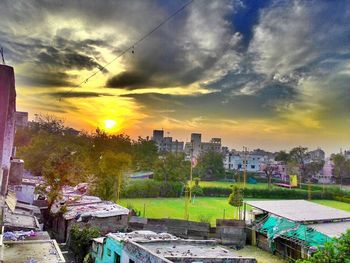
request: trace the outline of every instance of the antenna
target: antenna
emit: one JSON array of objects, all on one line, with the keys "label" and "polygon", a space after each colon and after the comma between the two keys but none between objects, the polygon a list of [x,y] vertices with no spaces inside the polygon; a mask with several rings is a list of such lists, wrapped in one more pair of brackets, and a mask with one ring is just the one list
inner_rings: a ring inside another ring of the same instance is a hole
[{"label": "antenna", "polygon": [[0,51],[2,59],[2,62],[5,66],[6,62],[5,64],[4,54],[4,50],[2,46],[0,49]]}]

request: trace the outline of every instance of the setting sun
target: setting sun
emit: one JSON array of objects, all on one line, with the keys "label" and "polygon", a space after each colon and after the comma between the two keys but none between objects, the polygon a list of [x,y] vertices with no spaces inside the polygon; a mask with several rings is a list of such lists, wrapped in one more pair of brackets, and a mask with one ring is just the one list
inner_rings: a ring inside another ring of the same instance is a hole
[{"label": "setting sun", "polygon": [[117,124],[118,123],[114,120],[105,120],[104,123],[105,128],[109,130],[113,129]]}]

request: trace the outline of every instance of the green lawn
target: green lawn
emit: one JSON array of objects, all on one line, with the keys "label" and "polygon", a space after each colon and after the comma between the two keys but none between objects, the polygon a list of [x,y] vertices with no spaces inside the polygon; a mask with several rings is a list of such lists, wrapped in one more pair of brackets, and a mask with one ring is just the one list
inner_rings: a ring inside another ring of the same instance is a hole
[{"label": "green lawn", "polygon": [[[145,209],[145,216],[151,218],[169,218],[184,219],[184,205],[185,203],[184,198],[148,198],[146,199],[124,199],[120,200],[120,204],[128,207],[132,207],[137,210],[141,212],[141,216],[144,216],[144,207]],[[190,220],[196,221],[200,221],[204,217],[212,222],[210,223],[215,223],[216,218],[223,218],[225,212],[225,218],[233,218],[234,212],[234,208],[228,204],[227,198],[199,197],[201,198],[195,198],[193,202],[189,206]]]},{"label": "green lawn", "polygon": [[314,200],[314,202],[327,206],[343,210],[350,212],[350,204],[342,202],[331,200]]},{"label": "green lawn", "polygon": [[[141,216],[144,216],[144,207],[145,209],[145,216],[151,218],[169,218],[184,219],[184,198],[146,198],[144,199],[121,199],[120,204],[128,207],[132,207],[141,212]],[[233,218],[234,214],[234,208],[228,204],[227,198],[211,197],[196,197],[189,207],[190,220],[195,221],[201,221],[203,218],[211,222],[211,224],[215,224],[215,220],[218,218],[223,218],[225,213],[225,219]],[[315,200],[314,202],[340,209],[347,211],[350,211],[350,204],[331,200]]]}]

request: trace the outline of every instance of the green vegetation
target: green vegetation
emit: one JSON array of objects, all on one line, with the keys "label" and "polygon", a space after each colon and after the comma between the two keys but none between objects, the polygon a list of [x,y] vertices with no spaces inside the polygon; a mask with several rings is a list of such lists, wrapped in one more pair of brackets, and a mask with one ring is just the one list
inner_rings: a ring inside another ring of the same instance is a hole
[{"label": "green vegetation", "polygon": [[89,250],[91,246],[92,240],[94,238],[96,238],[100,236],[100,232],[98,228],[90,227],[81,228],[76,225],[74,225],[70,231],[70,237],[69,246],[70,250],[74,253],[76,262],[83,262],[84,257],[89,253]]},{"label": "green vegetation", "polygon": [[[151,218],[167,218],[184,219],[184,205],[185,203],[184,198],[138,198],[136,199],[121,199],[119,204],[133,208],[143,216],[145,210],[145,216]],[[216,218],[221,219],[225,216],[226,219],[233,219],[236,212],[237,212],[235,207],[230,206],[227,197],[196,197],[189,207],[190,216],[190,220],[199,221],[205,216],[210,218],[211,224],[215,224]],[[336,201],[324,200],[316,200],[315,202],[347,211],[350,211],[350,207],[349,204]]]},{"label": "green vegetation", "polygon": [[335,239],[333,242],[327,243],[326,243],[324,248],[318,251],[308,259],[304,260],[298,260],[297,263],[346,263],[350,262],[350,228],[348,231],[339,238]]},{"label": "green vegetation", "polygon": [[313,200],[313,202],[321,204],[327,206],[339,209],[350,212],[350,204],[338,201],[330,200]]},{"label": "green vegetation", "polygon": [[[167,218],[184,219],[184,205],[185,203],[184,198],[148,198],[140,199],[121,199],[119,204],[126,206],[130,206],[139,212],[141,216],[145,216],[151,218]],[[196,197],[189,206],[190,220],[199,221],[204,218],[210,218],[210,223],[215,224],[216,218],[223,218],[225,213],[225,218],[234,219],[235,208],[229,205],[227,198],[218,198]]]}]

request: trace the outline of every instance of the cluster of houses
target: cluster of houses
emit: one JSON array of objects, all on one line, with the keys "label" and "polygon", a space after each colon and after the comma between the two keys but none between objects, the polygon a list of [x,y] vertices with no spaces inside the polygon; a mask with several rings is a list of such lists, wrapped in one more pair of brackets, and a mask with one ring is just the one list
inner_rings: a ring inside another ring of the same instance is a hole
[{"label": "cluster of houses", "polygon": [[[215,151],[223,154],[223,161],[226,171],[242,171],[244,170],[249,173],[264,173],[266,165],[273,165],[275,168],[273,174],[274,177],[286,182],[290,179],[288,176],[287,165],[282,162],[275,161],[275,153],[269,152],[259,149],[251,151],[245,151],[229,150],[228,147],[222,146],[221,138],[213,138],[208,142],[203,142],[201,133],[192,133],[190,142],[185,143],[168,136],[164,136],[164,130],[154,130],[153,133],[152,139],[155,143],[160,153],[172,152],[173,153],[184,153],[187,160],[192,160],[198,158],[200,154],[210,151]],[[325,152],[319,148],[308,152],[308,158],[304,161],[307,162],[324,161],[324,166],[318,173],[314,175],[314,181],[327,184],[334,183],[333,167],[333,163],[331,159],[325,157]],[[348,160],[350,157],[350,151],[345,151],[344,154]]]}]

